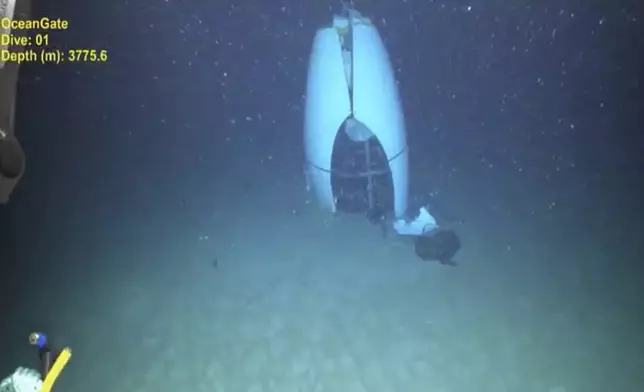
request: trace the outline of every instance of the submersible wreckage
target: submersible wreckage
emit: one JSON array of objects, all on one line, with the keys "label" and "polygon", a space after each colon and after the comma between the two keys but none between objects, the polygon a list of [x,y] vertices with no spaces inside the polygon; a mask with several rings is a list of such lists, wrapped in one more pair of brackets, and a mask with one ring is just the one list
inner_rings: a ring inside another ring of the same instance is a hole
[{"label": "submersible wreckage", "polygon": [[334,213],[339,211],[361,213],[386,212],[401,218],[407,210],[409,181],[408,168],[408,152],[404,118],[396,82],[386,49],[377,29],[369,19],[352,9],[346,9],[342,14],[334,16],[332,23],[316,31],[310,56],[306,94],[305,117],[305,174],[308,188],[313,191],[320,206]]}]

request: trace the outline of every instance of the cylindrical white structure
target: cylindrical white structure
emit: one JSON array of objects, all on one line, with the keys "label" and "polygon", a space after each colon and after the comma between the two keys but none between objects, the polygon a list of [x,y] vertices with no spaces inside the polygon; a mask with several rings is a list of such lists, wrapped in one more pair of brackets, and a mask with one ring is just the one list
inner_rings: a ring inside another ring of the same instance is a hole
[{"label": "cylindrical white structure", "polygon": [[306,158],[305,169],[308,187],[314,191],[318,201],[323,208],[335,212],[337,199],[333,192],[331,181],[332,173],[332,157],[336,135],[347,118],[353,116],[346,126],[348,135],[353,138],[362,138],[365,133],[353,124],[354,119],[368,128],[379,141],[386,155],[393,183],[393,208],[396,216],[402,217],[407,210],[408,188],[408,153],[402,108],[387,52],[376,28],[368,19],[351,14],[350,18],[336,17],[333,25],[318,30],[314,39],[308,75],[305,116],[305,146]]}]

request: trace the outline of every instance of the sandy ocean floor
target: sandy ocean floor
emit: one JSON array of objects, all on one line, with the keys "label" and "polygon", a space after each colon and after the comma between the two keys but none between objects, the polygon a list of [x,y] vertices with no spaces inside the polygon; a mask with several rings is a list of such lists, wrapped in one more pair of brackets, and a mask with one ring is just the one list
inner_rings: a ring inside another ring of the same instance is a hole
[{"label": "sandy ocean floor", "polygon": [[116,213],[108,224],[90,224],[92,217],[78,218],[69,226],[72,246],[49,247],[51,261],[39,283],[50,290],[25,300],[33,311],[17,317],[3,343],[16,362],[4,357],[1,369],[35,363],[34,355],[22,341],[31,329],[47,329],[56,343],[70,346],[75,354],[54,390],[61,392],[179,392],[416,392],[627,392],[639,390],[641,357],[644,341],[635,324],[636,314],[626,312],[640,305],[607,290],[613,284],[601,275],[603,255],[578,246],[567,249],[532,235],[539,230],[500,223],[488,227],[480,216],[460,229],[465,246],[457,258],[462,264],[456,268],[418,261],[406,240],[380,238],[380,232],[359,216],[332,217],[317,210],[298,187],[290,195],[299,202],[283,202],[283,189],[270,189],[262,202],[257,194],[238,200],[238,209],[213,208],[187,214],[179,208],[164,217],[141,209],[126,218]]}]

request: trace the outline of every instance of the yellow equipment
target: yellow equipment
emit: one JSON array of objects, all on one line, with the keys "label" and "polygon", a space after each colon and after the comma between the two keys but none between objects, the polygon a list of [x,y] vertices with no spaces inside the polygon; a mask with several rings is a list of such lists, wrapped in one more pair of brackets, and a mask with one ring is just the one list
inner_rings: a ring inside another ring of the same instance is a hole
[{"label": "yellow equipment", "polygon": [[29,337],[29,341],[30,345],[37,347],[39,355],[41,372],[31,368],[21,367],[17,368],[12,374],[0,381],[0,392],[51,392],[54,385],[57,379],[71,358],[71,350],[67,347],[57,351],[52,350],[48,344],[46,335],[39,333],[32,333]]}]

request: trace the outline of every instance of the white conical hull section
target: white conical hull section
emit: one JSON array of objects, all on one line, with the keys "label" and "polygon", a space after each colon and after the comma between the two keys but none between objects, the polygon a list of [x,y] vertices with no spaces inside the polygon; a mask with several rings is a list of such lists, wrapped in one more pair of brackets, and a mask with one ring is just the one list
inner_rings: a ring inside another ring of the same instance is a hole
[{"label": "white conical hull section", "polygon": [[338,29],[331,27],[320,29],[316,34],[310,59],[305,112],[305,141],[307,186],[313,191],[322,207],[335,212],[336,207],[331,182],[331,159],[336,135],[342,124],[351,114],[351,101],[353,97],[353,117],[368,127],[381,143],[389,161],[394,187],[394,209],[397,216],[403,216],[407,208],[408,190],[408,154],[402,109],[388,56],[377,30],[373,24],[361,22],[353,25],[353,57],[352,77],[353,83],[353,96],[349,90],[347,73]]}]

